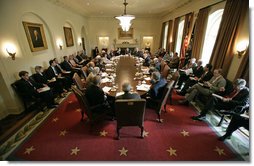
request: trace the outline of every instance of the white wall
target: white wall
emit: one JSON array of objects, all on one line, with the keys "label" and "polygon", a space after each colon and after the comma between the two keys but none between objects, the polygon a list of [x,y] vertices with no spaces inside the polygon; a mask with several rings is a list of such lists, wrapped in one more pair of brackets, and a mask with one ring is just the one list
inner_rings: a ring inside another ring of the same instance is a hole
[{"label": "white wall", "polygon": [[[1,17],[0,22],[0,49],[0,71],[1,75],[0,80],[1,86],[0,99],[0,119],[1,119],[9,114],[19,113],[23,111],[23,107],[16,95],[9,85],[17,79],[19,79],[17,75],[19,71],[24,70],[28,71],[30,74],[34,72],[35,65],[41,65],[44,67],[48,67],[48,61],[56,57],[57,58],[74,53],[76,51],[82,49],[77,43],[78,37],[81,37],[81,30],[83,25],[86,30],[87,27],[86,18],[57,6],[53,5],[47,1],[22,0],[0,0],[0,13]],[[48,49],[36,52],[31,52],[26,36],[22,22],[23,21],[43,24],[47,42]],[[74,47],[66,47],[63,29],[63,26],[67,26],[72,27],[74,40]],[[5,47],[5,43],[11,43],[15,45],[17,51],[16,56],[16,60],[12,60],[6,52]],[[56,40],[62,39],[64,45],[63,50],[60,50],[56,44]]]},{"label": "white wall", "polygon": [[[88,35],[89,41],[89,45],[93,48],[98,45],[98,38],[101,37],[109,37],[109,49],[113,47],[114,41],[113,42],[114,39],[118,40],[118,35],[119,21],[114,18],[108,18],[110,17],[104,18],[96,18],[92,17],[88,19],[88,23],[89,27],[88,29],[89,33]],[[138,40],[138,44],[141,49],[142,44],[142,40],[143,36],[153,36],[154,41],[152,42],[154,43],[152,53],[153,53],[155,49],[157,49],[159,45],[161,24],[160,26],[160,24],[161,20],[157,18],[142,18],[136,17],[136,19],[132,21],[132,26],[134,30],[134,36],[133,38]],[[92,51],[90,50],[89,54]]]}]

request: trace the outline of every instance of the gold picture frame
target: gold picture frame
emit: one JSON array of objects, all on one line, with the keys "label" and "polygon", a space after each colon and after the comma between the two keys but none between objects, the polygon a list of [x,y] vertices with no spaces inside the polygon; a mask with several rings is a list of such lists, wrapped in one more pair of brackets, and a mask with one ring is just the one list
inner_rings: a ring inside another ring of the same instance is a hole
[{"label": "gold picture frame", "polygon": [[121,39],[133,39],[133,28],[130,28],[129,31],[123,31],[122,28],[118,28],[118,38]]},{"label": "gold picture frame", "polygon": [[24,27],[27,38],[31,51],[34,52],[44,50],[48,48],[44,31],[43,24],[27,22],[22,21]]},{"label": "gold picture frame", "polygon": [[68,47],[74,46],[73,36],[72,33],[72,29],[69,27],[63,27],[64,31],[65,39],[67,48]]}]

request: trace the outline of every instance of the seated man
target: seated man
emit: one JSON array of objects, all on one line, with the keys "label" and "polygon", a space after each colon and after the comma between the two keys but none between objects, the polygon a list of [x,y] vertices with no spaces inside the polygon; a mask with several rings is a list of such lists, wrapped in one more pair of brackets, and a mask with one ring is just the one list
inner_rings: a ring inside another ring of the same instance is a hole
[{"label": "seated man", "polygon": [[100,71],[100,68],[98,67],[94,67],[90,73],[89,74],[87,78],[86,79],[85,85],[86,84],[85,86],[87,87],[94,81],[92,81],[95,76],[99,75]]},{"label": "seated man", "polygon": [[36,66],[35,68],[35,72],[37,73],[33,74],[33,76],[34,80],[38,83],[45,84],[52,88],[53,90],[53,92],[55,92],[61,97],[65,97],[65,96],[64,92],[68,92],[63,88],[63,86],[60,81],[55,79],[49,80],[47,78],[43,71],[43,68],[40,66]]},{"label": "seated man", "polygon": [[218,92],[223,86],[223,89],[226,85],[226,81],[221,74],[222,70],[220,69],[215,69],[214,71],[214,75],[211,80],[207,81],[209,82],[204,82],[204,84],[203,85],[199,84],[196,84],[189,89],[188,89],[187,93],[189,93],[185,95],[185,99],[179,101],[180,104],[184,104],[187,105],[199,94],[206,96],[211,96],[213,92],[214,93]]},{"label": "seated man", "polygon": [[179,91],[177,91],[177,94],[180,95],[184,96],[187,92],[188,88],[194,85],[199,82],[202,83],[205,81],[209,81],[213,76],[213,74],[211,70],[212,69],[212,65],[208,64],[204,67],[204,73],[200,76],[194,73],[194,77],[189,77],[189,78],[185,83],[183,88]]},{"label": "seated man", "polygon": [[37,98],[41,98],[47,105],[48,108],[53,108],[57,107],[58,103],[57,105],[54,101],[53,92],[52,94],[51,90],[43,91],[43,89],[41,89],[47,85],[43,84],[45,85],[36,82],[29,78],[28,72],[26,71],[21,71],[20,70],[19,75],[21,78],[17,83],[17,87],[21,93],[22,93],[24,97],[28,99],[32,99],[33,97]]},{"label": "seated man", "polygon": [[225,135],[221,136],[218,140],[220,141],[224,141],[226,139],[230,139],[231,136],[233,132],[237,130],[238,128],[243,127],[247,129],[248,131],[249,129],[249,120],[248,111],[245,115],[244,113],[243,116],[238,114],[234,114],[230,122],[228,127],[227,127]]},{"label": "seated man", "polygon": [[180,57],[179,59],[178,54],[179,53],[175,52],[172,59],[170,60],[169,65],[170,68],[178,68],[180,61]]},{"label": "seated man", "polygon": [[249,102],[249,90],[246,86],[246,81],[243,79],[237,79],[233,84],[235,92],[232,97],[228,98],[224,98],[220,99],[216,97],[212,96],[209,99],[206,103],[204,108],[201,112],[199,116],[192,117],[193,120],[202,120],[203,117],[204,119],[208,111],[213,109],[214,108],[220,110],[233,110],[238,111],[234,109],[237,107],[242,107],[248,104]]},{"label": "seated man", "polygon": [[161,74],[158,72],[153,72],[151,78],[151,84],[152,84],[149,91],[148,92],[148,93],[152,100],[153,99],[160,99],[162,96],[162,92],[163,92],[161,88],[163,88],[167,83],[166,79],[161,77]]},{"label": "seated man", "polygon": [[93,76],[92,82],[87,88],[85,94],[86,97],[88,101],[90,107],[91,106],[99,106],[92,110],[98,113],[103,113],[103,111],[106,111],[110,109],[110,107],[106,99],[107,99],[106,95],[105,95],[103,90],[100,87],[101,80],[100,76],[95,76],[94,78]]},{"label": "seated man", "polygon": [[136,93],[130,93],[131,87],[132,86],[128,83],[124,83],[122,86],[122,90],[124,91],[124,94],[117,97],[115,98],[118,99],[141,99],[141,97]]}]

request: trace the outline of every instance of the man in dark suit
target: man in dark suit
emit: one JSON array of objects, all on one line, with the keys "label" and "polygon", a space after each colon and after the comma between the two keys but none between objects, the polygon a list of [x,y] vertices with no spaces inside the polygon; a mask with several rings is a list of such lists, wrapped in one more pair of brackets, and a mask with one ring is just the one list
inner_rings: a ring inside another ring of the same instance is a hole
[{"label": "man in dark suit", "polygon": [[19,75],[22,78],[16,83],[17,87],[23,96],[24,97],[28,99],[32,99],[33,97],[37,98],[41,98],[47,105],[48,108],[55,108],[57,105],[54,101],[53,95],[51,91],[52,90],[42,91],[42,88],[46,86],[44,83],[44,85],[36,82],[29,78],[28,72],[26,71],[21,71],[20,70]]},{"label": "man in dark suit", "polygon": [[61,72],[56,66],[56,62],[54,60],[50,60],[49,63],[50,65],[47,70],[46,73],[48,79],[51,80],[54,78],[56,78],[57,81],[61,82],[61,83],[64,87],[66,90],[70,89],[72,83],[70,79],[69,81],[65,76],[64,78]]},{"label": "man in dark suit", "polygon": [[61,97],[65,97],[64,92],[68,92],[64,89],[63,90],[63,86],[60,81],[55,79],[49,80],[47,79],[46,75],[45,75],[42,67],[41,66],[37,66],[36,65],[35,70],[36,73],[32,76],[36,82],[43,84],[46,84],[53,89],[53,93],[54,92],[60,96]]},{"label": "man in dark suit", "polygon": [[115,98],[118,99],[141,99],[141,97],[136,93],[130,93],[131,87],[132,86],[128,83],[124,83],[122,86],[122,90],[124,91],[124,94],[117,97]]},{"label": "man in dark suit", "polygon": [[94,78],[93,76],[92,82],[87,88],[85,94],[86,97],[88,101],[90,107],[91,106],[97,106],[93,111],[98,113],[109,110],[110,108],[110,107],[106,99],[107,99],[106,95],[105,95],[103,90],[100,88],[100,84],[101,80],[100,76],[95,76]]},{"label": "man in dark suit", "polygon": [[215,109],[222,110],[229,110],[240,111],[234,108],[238,107],[241,108],[249,103],[249,90],[246,86],[246,81],[243,79],[238,79],[233,83],[235,91],[233,95],[234,96],[232,96],[228,98],[224,98],[220,99],[216,97],[212,96],[209,99],[205,105],[204,109],[201,111],[200,115],[192,117],[192,119],[196,120],[200,120],[204,119],[209,110]]},{"label": "man in dark suit", "polygon": [[185,83],[183,88],[179,91],[177,91],[177,95],[178,94],[182,96],[184,96],[187,92],[188,88],[194,85],[199,82],[202,83],[205,81],[209,81],[213,76],[213,72],[211,71],[212,67],[212,65],[211,64],[207,64],[204,68],[204,71],[202,75],[200,76],[197,74],[193,74],[196,76],[194,77],[189,77],[189,78]]}]

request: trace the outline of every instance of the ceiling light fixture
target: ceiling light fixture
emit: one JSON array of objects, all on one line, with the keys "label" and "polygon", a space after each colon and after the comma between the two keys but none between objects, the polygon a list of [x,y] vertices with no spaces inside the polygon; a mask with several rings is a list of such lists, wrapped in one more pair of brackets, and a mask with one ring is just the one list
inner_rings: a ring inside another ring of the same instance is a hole
[{"label": "ceiling light fixture", "polygon": [[131,20],[135,19],[135,16],[131,15],[127,15],[126,12],[126,6],[129,4],[125,2],[127,1],[125,0],[124,1],[124,3],[123,3],[125,7],[124,8],[124,14],[123,14],[120,16],[114,17],[120,21],[120,25],[123,30],[124,31],[128,31],[130,28],[131,24]]}]

